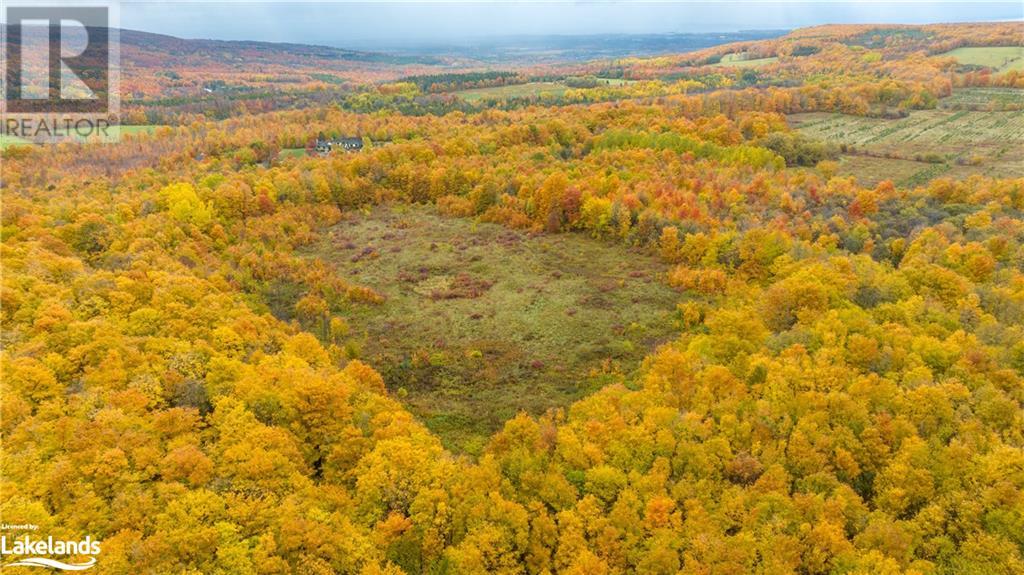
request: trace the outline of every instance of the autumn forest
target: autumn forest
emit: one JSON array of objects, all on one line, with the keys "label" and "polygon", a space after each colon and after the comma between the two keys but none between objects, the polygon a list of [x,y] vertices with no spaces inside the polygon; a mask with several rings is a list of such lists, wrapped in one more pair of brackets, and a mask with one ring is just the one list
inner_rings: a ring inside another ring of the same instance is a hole
[{"label": "autumn forest", "polygon": [[226,43],[201,45],[139,33],[124,38],[120,142],[32,145],[6,138],[2,145],[2,381],[0,385],[0,518],[5,525],[37,525],[34,536],[101,541],[93,574],[297,575],[360,574],[1015,575],[1024,571],[1024,29],[1014,22],[915,26],[825,25],[679,52],[583,60],[551,57],[489,62]]}]

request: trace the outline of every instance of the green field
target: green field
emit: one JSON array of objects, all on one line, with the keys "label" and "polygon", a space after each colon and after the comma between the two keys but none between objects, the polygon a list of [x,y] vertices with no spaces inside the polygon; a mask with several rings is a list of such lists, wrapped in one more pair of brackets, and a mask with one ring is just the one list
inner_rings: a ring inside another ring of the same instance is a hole
[{"label": "green field", "polygon": [[1021,177],[1024,161],[1024,114],[1018,112],[955,111],[942,109],[915,111],[903,119],[882,119],[826,113],[797,114],[789,117],[790,125],[812,138],[855,146],[858,150],[876,155],[888,155],[892,158],[846,158],[843,163],[845,170],[866,182],[889,178],[898,183],[913,184],[925,178],[943,175],[959,178],[974,174],[1002,177]]},{"label": "green field", "polygon": [[[112,140],[115,140],[121,136],[129,135],[148,134],[153,134],[159,126],[153,125],[115,125],[109,127],[107,132]],[[28,145],[32,143],[21,138],[4,135],[0,135],[0,149],[12,145]],[[96,137],[84,138],[73,136],[75,140],[82,141],[97,141]]]},{"label": "green field", "polygon": [[[505,100],[515,98],[533,98],[556,97],[562,96],[571,87],[562,82],[529,82],[530,83],[494,87],[469,89],[454,92],[454,94],[469,102],[478,102],[492,100]],[[610,78],[597,78],[598,85],[590,88],[579,88],[583,89],[591,89],[603,87],[616,87],[631,84],[633,80]]]},{"label": "green field", "polygon": [[469,102],[477,102],[489,100],[501,100],[515,98],[526,98],[552,96],[557,97],[563,94],[569,89],[565,84],[558,82],[530,82],[531,83],[495,87],[471,89],[454,92],[456,95]]},{"label": "green field", "polygon": [[631,80],[616,78],[598,78],[599,83],[608,86],[621,86],[635,83],[635,80]]},{"label": "green field", "polygon": [[3,134],[0,134],[0,149],[3,149],[9,146],[16,145],[26,145],[30,143],[20,138]]},{"label": "green field", "polygon": [[720,61],[712,66],[723,67],[753,68],[762,66],[776,62],[779,58],[773,57],[749,59],[747,53],[743,52],[724,55]]},{"label": "green field", "polygon": [[960,64],[982,66],[992,68],[999,72],[1004,72],[1012,70],[1024,70],[1024,47],[1017,46],[1015,47],[963,47],[941,54],[942,56],[955,58]]},{"label": "green field", "polygon": [[383,305],[362,304],[344,312],[353,338],[346,344],[383,374],[390,390],[453,450],[477,454],[494,431],[521,410],[538,415],[553,407],[566,407],[575,399],[628,377],[651,347],[674,337],[674,310],[679,295],[661,280],[665,270],[657,258],[575,234],[531,235],[501,226],[439,216],[432,207],[388,207],[338,224],[316,245],[314,254],[332,263],[342,277],[377,290],[388,298]]},{"label": "green field", "polygon": [[280,150],[279,154],[279,158],[287,158],[302,157],[306,155],[306,148],[285,148]]},{"label": "green field", "polygon": [[[153,134],[159,126],[155,125],[115,125],[109,127],[108,132],[111,138],[115,140],[123,136],[132,136],[142,134]],[[85,141],[87,139],[75,136],[75,138],[81,141]],[[87,141],[92,141],[98,138],[89,137]]]},{"label": "green field", "polygon": [[160,126],[155,125],[117,125],[111,126],[109,132],[113,138],[118,138],[122,136],[133,136],[143,134],[152,135]]}]

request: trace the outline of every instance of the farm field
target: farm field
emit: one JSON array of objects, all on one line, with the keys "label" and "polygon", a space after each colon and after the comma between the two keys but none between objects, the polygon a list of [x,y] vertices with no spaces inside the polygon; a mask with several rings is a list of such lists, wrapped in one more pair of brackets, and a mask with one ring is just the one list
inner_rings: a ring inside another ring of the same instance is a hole
[{"label": "farm field", "polygon": [[982,66],[992,68],[998,72],[1004,72],[1012,70],[1024,70],[1024,46],[1012,46],[1010,47],[961,47],[948,52],[941,55],[955,58],[961,64]]},{"label": "farm field", "polygon": [[663,282],[665,267],[656,258],[576,234],[530,235],[501,226],[442,216],[431,207],[378,208],[370,215],[336,225],[316,248],[317,256],[333,262],[339,274],[386,295],[385,304],[355,306],[347,316],[352,338],[348,345],[381,372],[390,391],[400,398],[450,449],[477,454],[493,431],[522,410],[537,416],[630,375],[644,355],[675,334],[673,317],[678,294]]},{"label": "farm field", "polygon": [[[530,82],[528,83],[494,87],[469,89],[454,92],[454,94],[471,103],[494,100],[502,100],[515,98],[554,97],[562,96],[571,87],[562,82]],[[615,78],[598,78],[598,87],[603,86],[612,87],[630,85],[634,81]]]},{"label": "farm field", "polygon": [[1024,109],[1024,90],[1013,88],[991,87],[972,87],[968,88],[959,88],[954,90],[952,95],[940,100],[939,104],[941,108],[952,109],[991,110],[995,111],[1006,110],[1017,110]]},{"label": "farm field", "polygon": [[505,99],[553,96],[559,96],[569,89],[565,84],[558,82],[529,82],[531,83],[485,88],[477,88],[455,92],[456,95],[471,103],[490,100],[501,100]]},{"label": "farm field", "polygon": [[[964,177],[974,174],[1002,177],[1020,176],[1024,152],[1024,115],[1013,111],[999,112],[926,110],[912,112],[908,117],[894,120],[825,113],[796,114],[789,117],[790,124],[812,138],[850,146],[873,155],[885,155],[901,160],[897,173],[905,175],[910,168],[906,161],[914,159],[927,174],[937,174],[936,163],[947,166],[941,173],[955,177]],[[875,161],[847,161],[843,164],[854,171],[848,173],[872,182],[877,176],[879,166]],[[894,179],[895,182],[915,183],[911,181]]]},{"label": "farm field", "polygon": [[734,53],[722,57],[721,61],[712,66],[719,67],[754,68],[777,62],[778,58],[774,57],[746,59],[746,53]]}]

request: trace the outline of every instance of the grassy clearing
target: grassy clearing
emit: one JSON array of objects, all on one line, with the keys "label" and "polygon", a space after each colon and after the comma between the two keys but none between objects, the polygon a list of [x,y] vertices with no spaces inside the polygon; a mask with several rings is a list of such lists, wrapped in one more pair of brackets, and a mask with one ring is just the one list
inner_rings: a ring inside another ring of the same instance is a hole
[{"label": "grassy clearing", "polygon": [[495,87],[479,88],[454,92],[458,96],[469,102],[476,102],[488,100],[502,100],[516,98],[543,97],[548,96],[554,97],[561,96],[569,89],[565,84],[558,82],[530,82],[531,83]]},{"label": "grassy clearing", "polygon": [[285,158],[304,157],[306,154],[306,148],[285,148],[280,150],[279,154],[279,158]]},{"label": "grassy clearing", "polygon": [[[1024,115],[1019,112],[981,111],[924,110],[912,112],[907,118],[891,120],[824,113],[800,114],[789,116],[790,123],[800,131],[814,138],[854,146],[859,150],[874,155],[890,156],[900,161],[880,161],[888,158],[871,158],[863,161],[850,159],[844,162],[850,173],[867,182],[876,181],[882,170],[890,168],[897,170],[895,176],[887,178],[897,182],[912,166],[905,161],[927,159],[929,162],[917,162],[919,169],[907,179],[907,183],[920,182],[921,178],[930,174],[960,178],[975,174],[1003,177],[1019,177],[1024,163]],[[946,169],[935,168],[936,162]]]},{"label": "grassy clearing", "polygon": [[960,64],[982,66],[994,69],[998,72],[1004,72],[1012,70],[1024,70],[1024,47],[1018,46],[1014,47],[968,47],[958,48],[941,55],[955,58]]},{"label": "grassy clearing", "polygon": [[720,62],[712,65],[718,67],[755,68],[776,62],[779,58],[775,57],[759,58],[752,59],[748,58],[748,54],[743,52],[728,54],[723,56]]},{"label": "grassy clearing", "polygon": [[963,178],[970,174],[958,166],[946,163],[932,163],[892,158],[848,155],[841,157],[839,175],[854,175],[859,182],[865,185],[873,186],[884,180],[892,181],[896,186],[909,188],[927,185],[931,180],[941,177]]},{"label": "grassy clearing", "polygon": [[660,280],[666,270],[657,258],[575,234],[531,235],[500,226],[440,216],[431,207],[401,206],[378,209],[367,217],[357,216],[332,228],[316,248],[316,255],[332,262],[343,276],[387,295],[385,304],[355,306],[346,313],[352,339],[348,346],[382,373],[389,387],[451,450],[478,454],[489,435],[522,410],[536,415],[563,406],[610,383],[626,381],[652,347],[675,336],[674,309],[679,296]]},{"label": "grassy clearing", "polygon": [[922,174],[926,174],[936,166],[945,166],[945,164],[931,164],[909,160],[863,156],[843,155],[840,160],[839,174],[844,176],[851,175],[857,177],[858,182],[868,186],[873,186],[884,180],[889,180],[900,186],[904,186],[920,178]]},{"label": "grassy clearing", "polygon": [[[114,140],[124,136],[153,135],[160,126],[154,125],[116,125],[110,127],[108,133]],[[77,139],[85,141],[84,138],[77,137]],[[89,140],[96,139],[91,137]]]}]

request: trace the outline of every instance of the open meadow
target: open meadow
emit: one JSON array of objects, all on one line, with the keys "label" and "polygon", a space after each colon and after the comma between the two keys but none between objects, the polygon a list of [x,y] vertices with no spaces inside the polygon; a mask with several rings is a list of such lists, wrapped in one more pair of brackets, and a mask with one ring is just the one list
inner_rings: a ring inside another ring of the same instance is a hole
[{"label": "open meadow", "polygon": [[994,47],[964,47],[955,49],[941,55],[954,58],[961,64],[991,68],[998,72],[1005,72],[1013,70],[1024,70],[1024,46],[996,46]]},{"label": "open meadow", "polygon": [[719,62],[713,65],[720,67],[751,68],[757,68],[778,61],[778,57],[753,58],[749,58],[748,54],[740,52],[724,55]]},{"label": "open meadow", "polygon": [[547,96],[562,96],[569,88],[565,84],[557,82],[533,82],[529,83],[483,88],[477,88],[459,91],[454,94],[469,102],[475,102],[491,100],[501,100],[515,98],[532,98],[536,97],[543,98]]},{"label": "open meadow", "polygon": [[[453,93],[467,102],[476,103],[487,101],[498,101],[519,98],[538,98],[542,100],[546,98],[555,98],[561,96],[571,89],[566,82],[552,82],[544,81],[483,88],[477,88],[457,91]],[[593,85],[597,87],[610,87],[627,85],[630,81],[619,79],[598,78]]]},{"label": "open meadow", "polygon": [[351,332],[347,344],[354,355],[379,368],[389,388],[454,451],[479,454],[489,436],[519,411],[539,415],[551,408],[566,408],[573,401],[613,382],[626,382],[646,354],[672,337],[677,293],[665,284],[666,267],[654,257],[576,234],[527,234],[497,225],[438,215],[434,209],[420,206],[381,208],[333,227],[313,252],[333,265],[339,274],[382,293],[386,299],[382,305],[353,306],[346,318]]}]

